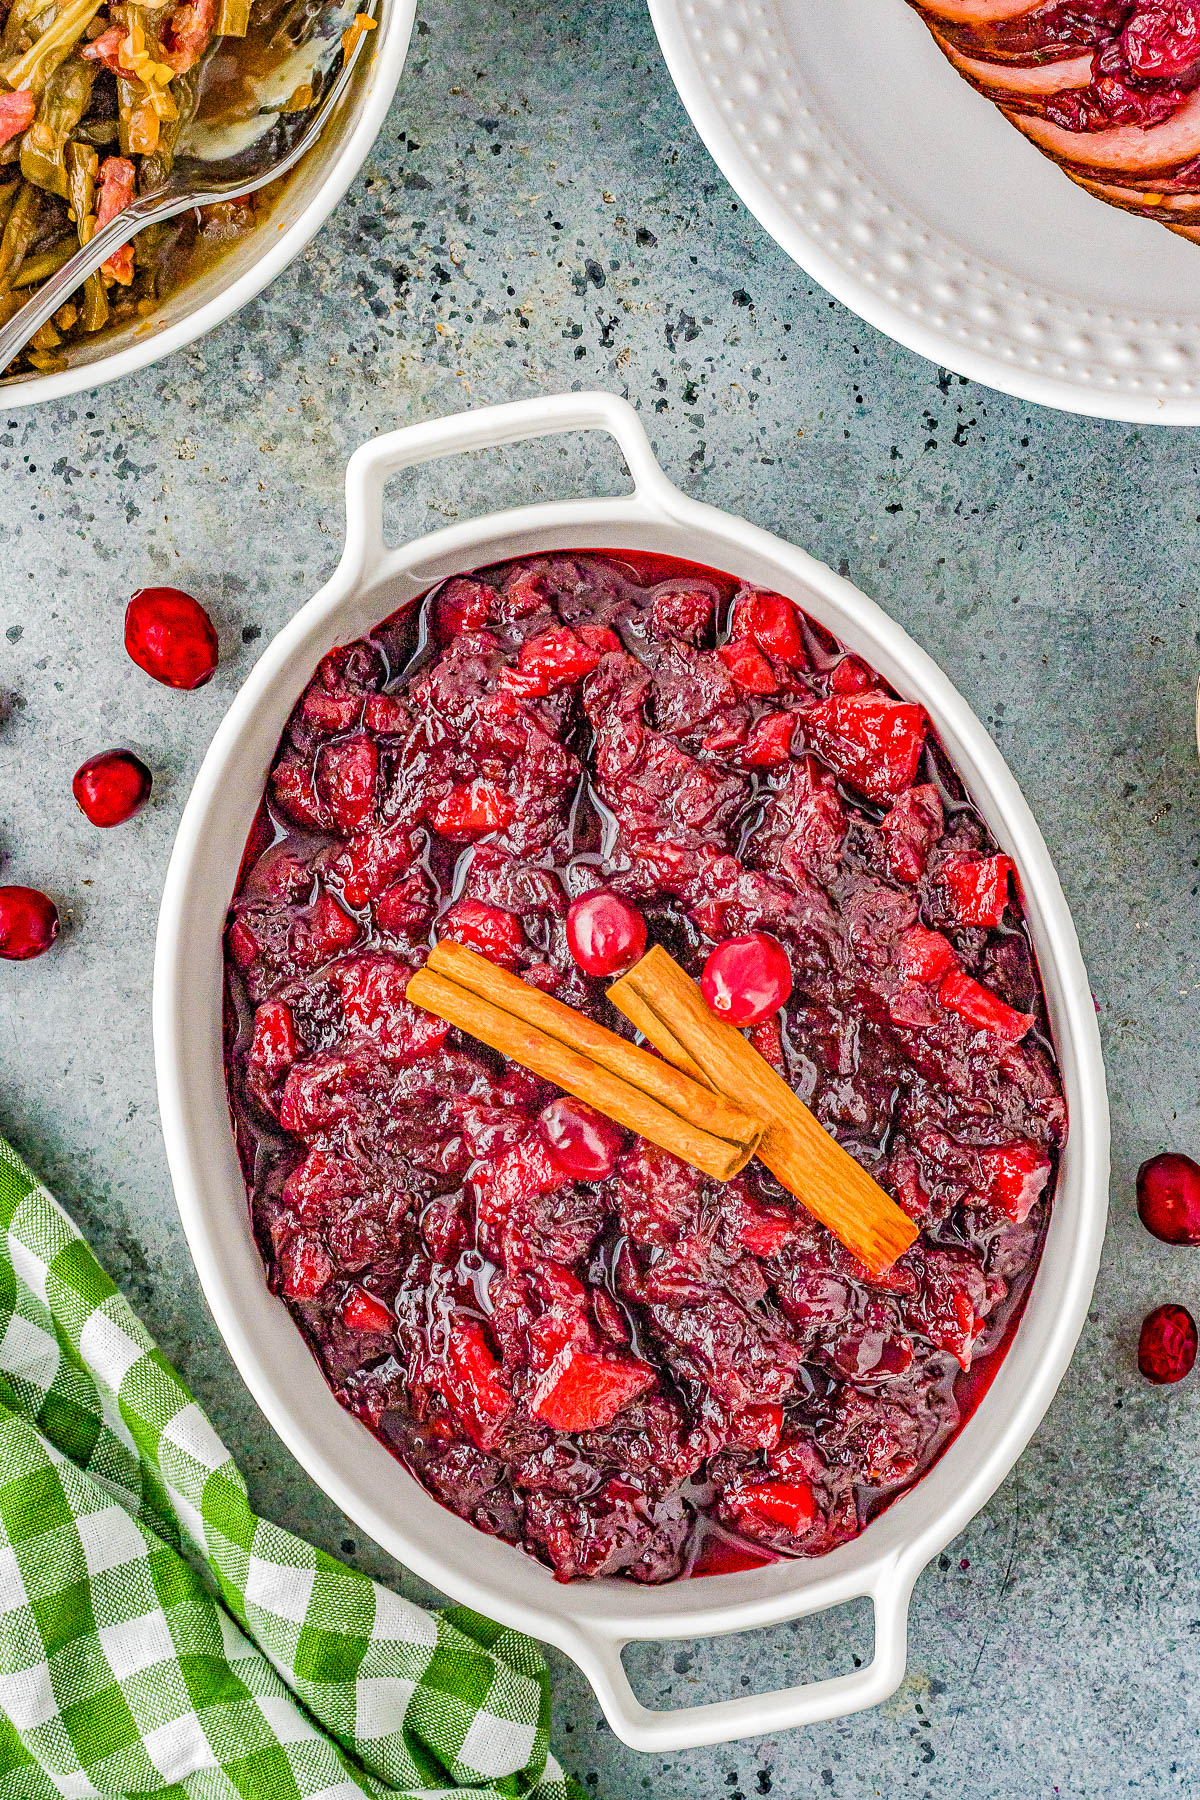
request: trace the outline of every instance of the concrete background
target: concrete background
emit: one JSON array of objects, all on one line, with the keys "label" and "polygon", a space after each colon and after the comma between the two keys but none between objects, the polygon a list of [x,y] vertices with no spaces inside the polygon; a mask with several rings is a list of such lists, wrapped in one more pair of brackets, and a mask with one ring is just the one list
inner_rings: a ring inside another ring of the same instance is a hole
[{"label": "concrete background", "polygon": [[[260,1508],[410,1592],[420,1592],[315,1492],[265,1426],[226,1357],[199,1294],[167,1182],[153,1090],[149,1008],[154,917],[174,827],[193,772],[223,711],[266,640],[331,571],[341,545],[343,468],[351,449],[378,430],[488,401],[601,384],[635,400],[667,471],[690,492],[800,542],[874,594],[943,664],[996,736],[1040,819],[1072,903],[1101,1012],[1116,1125],[1112,1224],[1091,1323],[1045,1426],[992,1503],[917,1584],[908,1681],[885,1708],[814,1730],[663,1759],[639,1757],[612,1738],[582,1677],[556,1656],[556,1746],[590,1791],[610,1800],[826,1796],[839,1800],[1191,1794],[1200,1782],[1195,1678],[1200,1659],[1200,1374],[1171,1392],[1143,1384],[1133,1361],[1138,1321],[1154,1302],[1200,1303],[1200,1259],[1149,1240],[1136,1222],[1132,1179],[1143,1157],[1167,1145],[1198,1151],[1197,764],[1192,731],[1200,544],[1200,435],[1078,420],[1027,407],[943,373],[863,327],[798,271],[739,205],[691,131],[640,5],[425,0],[400,96],[365,172],[312,248],[231,324],[134,380],[44,411],[0,413],[0,878],[47,886],[71,915],[65,940],[40,963],[0,966],[0,1127],[46,1175],[240,1455]],[[652,1703],[685,1703],[848,1668],[868,1625],[854,1616],[763,1635],[638,1652],[634,1682]],[[407,533],[530,495],[616,490],[620,469],[599,439],[573,439],[419,472],[395,495],[395,528]],[[153,686],[124,659],[119,625],[129,592],[159,578],[195,591],[219,621],[223,658],[213,684],[190,696]],[[99,834],[73,808],[69,778],[85,755],[124,742],[155,768],[155,801],[135,824]]]}]

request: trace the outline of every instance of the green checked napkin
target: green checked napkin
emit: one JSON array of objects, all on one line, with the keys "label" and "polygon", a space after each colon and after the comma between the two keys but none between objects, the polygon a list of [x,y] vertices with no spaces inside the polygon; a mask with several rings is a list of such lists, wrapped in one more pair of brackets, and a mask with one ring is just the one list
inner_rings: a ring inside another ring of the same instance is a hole
[{"label": "green checked napkin", "polygon": [[353,1800],[469,1791],[481,1800],[569,1800],[578,1793],[548,1752],[549,1686],[545,1664],[532,1642],[460,1608],[431,1615],[253,1513],[243,1478],[206,1418],[61,1209],[10,1148],[0,1139],[0,1800],[116,1800],[148,1794],[176,1800]]}]

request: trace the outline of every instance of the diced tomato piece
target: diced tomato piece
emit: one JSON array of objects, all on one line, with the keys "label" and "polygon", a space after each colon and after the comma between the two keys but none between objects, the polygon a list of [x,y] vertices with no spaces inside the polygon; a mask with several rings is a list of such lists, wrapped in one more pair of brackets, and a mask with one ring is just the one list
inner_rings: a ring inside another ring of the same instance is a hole
[{"label": "diced tomato piece", "polygon": [[782,595],[767,591],[750,591],[739,596],[733,609],[732,627],[735,637],[748,637],[763,651],[795,667],[803,667],[807,660],[804,640],[794,605]]},{"label": "diced tomato piece", "polygon": [[859,694],[834,696],[820,702],[802,717],[810,740],[834,772],[867,797],[879,801],[894,799],[914,783],[924,746],[927,722],[922,706],[897,701],[878,691]]},{"label": "diced tomato piece", "polygon": [[737,686],[750,693],[765,695],[777,692],[778,682],[768,660],[749,638],[737,638],[720,647],[717,652]]},{"label": "diced tomato piece", "polygon": [[436,804],[430,815],[431,822],[442,835],[453,838],[470,838],[501,829],[512,819],[515,809],[513,801],[504,789],[492,783],[477,780],[470,784],[456,784],[445,797]]},{"label": "diced tomato piece", "polygon": [[348,1329],[365,1333],[391,1333],[395,1324],[394,1317],[385,1304],[375,1296],[360,1288],[353,1288],[347,1295],[342,1307],[342,1321]]},{"label": "diced tomato piece", "polygon": [[452,1326],[447,1343],[446,1364],[439,1382],[448,1404],[480,1449],[489,1450],[495,1442],[498,1430],[512,1410],[512,1399],[500,1376],[500,1366],[492,1351],[485,1327],[478,1320],[459,1318]]},{"label": "diced tomato piece", "polygon": [[745,766],[753,768],[767,768],[780,766],[789,760],[792,740],[796,725],[796,716],[791,712],[779,711],[766,714],[754,724],[741,750],[739,759]]},{"label": "diced tomato piece", "polygon": [[555,1359],[534,1390],[529,1410],[558,1431],[580,1432],[605,1428],[630,1403],[655,1383],[654,1370],[633,1356],[604,1356],[572,1344]]},{"label": "diced tomato piece", "polygon": [[1029,1140],[1018,1140],[1004,1146],[979,1152],[984,1168],[989,1202],[1008,1218],[1020,1223],[1025,1220],[1045,1187],[1050,1173],[1050,1158],[1043,1147]]},{"label": "diced tomato piece", "polygon": [[957,966],[957,956],[951,943],[942,933],[914,925],[907,930],[900,939],[898,959],[900,970],[908,980],[923,983],[939,980]]},{"label": "diced tomato piece", "polygon": [[332,1274],[332,1262],[326,1249],[319,1239],[301,1233],[280,1250],[280,1263],[284,1276],[283,1291],[290,1299],[311,1300],[321,1292]]},{"label": "diced tomato piece", "polygon": [[[109,156],[100,164],[96,207],[97,230],[101,229],[132,203],[135,195],[136,175],[134,164],[127,157]],[[102,266],[101,273],[122,285],[131,285],[134,277],[134,260],[132,244],[127,244],[111,254]]]},{"label": "diced tomato piece", "polygon": [[1020,1040],[1034,1023],[1033,1015],[1019,1012],[1010,1006],[992,991],[963,973],[956,971],[944,977],[937,995],[943,1005],[977,1028],[1011,1041]]},{"label": "diced tomato piece", "polygon": [[514,913],[467,896],[455,903],[440,923],[440,934],[472,948],[492,961],[506,967],[513,967],[525,946],[525,935],[520,919]]},{"label": "diced tomato piece", "polygon": [[343,834],[348,837],[366,825],[374,813],[376,783],[378,771],[378,748],[374,738],[364,733],[328,744],[321,749],[317,760],[315,778],[318,794]]},{"label": "diced tomato piece", "polygon": [[471,1177],[478,1209],[489,1218],[502,1222],[519,1202],[551,1191],[566,1184],[570,1178],[553,1156],[541,1137],[531,1135],[514,1144],[476,1170]]},{"label": "diced tomato piece", "polygon": [[1001,923],[1008,902],[1010,873],[1014,870],[1011,858],[998,854],[985,858],[956,857],[948,861],[940,871],[938,877],[947,891],[955,918],[962,926],[995,927]]},{"label": "diced tomato piece", "polygon": [[829,677],[829,690],[831,694],[844,694],[859,693],[871,688],[875,677],[866,665],[853,655],[847,653],[833,668]]},{"label": "diced tomato piece", "polygon": [[18,90],[0,94],[0,146],[21,135],[33,121],[37,108],[37,102],[31,91]]},{"label": "diced tomato piece", "polygon": [[244,972],[250,967],[260,952],[260,945],[247,923],[242,918],[236,918],[228,928],[227,941],[230,953],[238,968]]},{"label": "diced tomato piece", "polygon": [[573,629],[564,626],[538,635],[525,641],[519,653],[518,664],[522,673],[542,680],[546,684],[541,691],[546,692],[575,685],[594,669],[606,653],[605,649],[590,645]]},{"label": "diced tomato piece", "polygon": [[437,629],[446,638],[482,629],[487,624],[492,607],[500,599],[495,590],[486,584],[463,578],[453,578],[446,583],[436,597],[434,610]]},{"label": "diced tomato piece", "polygon": [[260,1067],[269,1080],[274,1081],[294,1062],[300,1050],[292,1010],[281,998],[264,1002],[259,1006],[255,1015],[253,1035],[249,1053],[250,1059]]},{"label": "diced tomato piece", "polygon": [[798,1537],[808,1531],[817,1518],[817,1509],[812,1488],[807,1482],[766,1481],[746,1484],[730,1495],[731,1502],[740,1510],[750,1510],[769,1522],[781,1525]]}]

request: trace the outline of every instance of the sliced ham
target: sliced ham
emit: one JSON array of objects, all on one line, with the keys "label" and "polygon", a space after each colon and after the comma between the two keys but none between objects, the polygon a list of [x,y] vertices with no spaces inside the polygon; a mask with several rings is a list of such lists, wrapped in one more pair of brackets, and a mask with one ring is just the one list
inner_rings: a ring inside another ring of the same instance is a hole
[{"label": "sliced ham", "polygon": [[998,103],[1024,96],[1045,96],[1087,86],[1092,78],[1093,57],[1090,52],[1054,62],[1030,65],[1007,65],[978,59],[964,54],[935,31],[934,36],[952,65],[973,85]]},{"label": "sliced ham", "polygon": [[36,114],[36,101],[33,94],[23,89],[11,92],[0,93],[0,146],[23,134],[32,122]]},{"label": "sliced ham", "polygon": [[1172,117],[1153,127],[1123,126],[1101,132],[1074,133],[1047,120],[1006,108],[1013,123],[1036,145],[1060,165],[1082,175],[1102,179],[1109,173],[1133,176],[1171,173],[1200,155],[1200,89],[1195,90]]},{"label": "sliced ham", "polygon": [[[1131,48],[1125,29],[1131,15],[1128,0],[1040,0],[1032,7],[1017,0],[908,0],[923,18],[948,62],[1079,186],[1097,199],[1191,237],[1200,229],[1200,63],[1190,69],[1178,36],[1164,45],[1175,56],[1171,83],[1141,81],[1129,65],[1130,54],[1160,48],[1152,13],[1138,12],[1146,44]],[[1146,122],[1111,124],[1113,117]]]},{"label": "sliced ham", "polygon": [[[108,156],[100,166],[97,196],[97,230],[102,228],[132,203],[135,194],[136,172],[133,163],[125,157]],[[131,285],[134,277],[134,260],[132,244],[126,244],[111,254],[101,266],[103,275],[122,285]]]}]

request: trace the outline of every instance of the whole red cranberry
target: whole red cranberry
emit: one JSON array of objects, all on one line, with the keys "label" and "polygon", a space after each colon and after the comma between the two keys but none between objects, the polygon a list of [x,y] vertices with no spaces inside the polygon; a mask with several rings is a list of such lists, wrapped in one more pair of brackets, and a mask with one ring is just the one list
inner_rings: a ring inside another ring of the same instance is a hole
[{"label": "whole red cranberry", "polygon": [[549,1104],[539,1116],[538,1128],[554,1160],[574,1178],[587,1181],[604,1179],[613,1173],[624,1142],[624,1134],[616,1124],[591,1106],[569,1097],[563,1097]]},{"label": "whole red cranberry", "polygon": [[597,890],[579,898],[569,907],[566,924],[568,946],[577,964],[587,973],[598,976],[620,975],[634,965],[645,951],[647,939],[646,923],[640,913],[620,897],[606,890]]},{"label": "whole red cranberry", "polygon": [[1200,58],[1200,6],[1193,0],[1167,0],[1166,4],[1139,5],[1122,34],[1121,45],[1133,76],[1143,79],[1172,80],[1190,73]]},{"label": "whole red cranberry", "polygon": [[11,885],[0,887],[0,957],[10,960],[25,960],[41,954],[50,947],[59,934],[60,924],[58,912],[52,900],[42,892],[28,887]]},{"label": "whole red cranberry", "polygon": [[1139,1368],[1144,1377],[1157,1384],[1173,1383],[1185,1378],[1192,1368],[1197,1354],[1197,1326],[1192,1316],[1182,1305],[1166,1304],[1151,1311],[1144,1320],[1139,1338],[1138,1357]]},{"label": "whole red cranberry", "polygon": [[126,750],[110,750],[90,758],[81,765],[73,778],[72,790],[77,803],[90,822],[101,828],[108,828],[124,822],[144,804],[151,792],[152,778],[150,770],[133,752]]},{"label": "whole red cranberry", "polygon": [[711,953],[705,964],[701,984],[704,999],[713,1012],[735,1026],[753,1025],[774,1014],[787,1000],[792,990],[792,972],[786,952],[777,939],[765,933],[750,933],[726,940]]},{"label": "whole red cranberry", "polygon": [[218,644],[216,632],[205,610],[189,595],[172,587],[156,587],[140,590],[130,599],[125,616],[125,648],[134,662],[157,681],[172,687],[191,690],[209,681],[218,664]]},{"label": "whole red cranberry", "polygon": [[1187,1156],[1174,1152],[1164,1152],[1148,1160],[1139,1170],[1137,1180],[1137,1204],[1140,1218],[1146,1229],[1164,1242],[1185,1245],[1200,1245],[1200,1166]]}]

